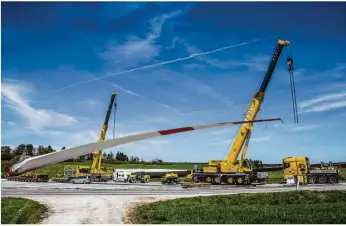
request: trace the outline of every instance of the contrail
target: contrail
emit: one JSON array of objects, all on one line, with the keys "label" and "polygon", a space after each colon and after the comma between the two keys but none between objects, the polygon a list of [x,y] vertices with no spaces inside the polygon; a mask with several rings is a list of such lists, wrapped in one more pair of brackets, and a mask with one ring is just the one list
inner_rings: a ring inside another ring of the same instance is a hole
[{"label": "contrail", "polygon": [[156,104],[160,105],[160,106],[170,110],[178,111],[178,109],[171,107],[167,105],[150,99],[140,95],[130,90],[126,89],[119,85],[115,84],[111,84],[99,79],[92,76],[90,76],[96,79],[98,81],[103,83],[104,84],[114,87],[116,87],[121,90],[128,94],[136,97],[142,99],[147,100]]},{"label": "contrail", "polygon": [[184,61],[198,56],[211,54],[217,52],[232,48],[233,48],[250,44],[258,41],[262,39],[255,39],[253,40],[248,42],[244,42],[242,43],[229,46],[223,47],[213,50],[205,52],[198,53],[192,54],[186,57],[174,59],[175,60],[166,61],[149,65],[144,66],[127,70],[115,73],[97,77],[97,78],[92,79],[72,84],[69,85],[65,87],[60,88],[54,91],[54,92],[58,92],[75,86],[81,84],[93,81],[98,80],[101,78],[104,78],[122,74],[124,74],[153,67],[160,66],[177,62],[182,61]]}]

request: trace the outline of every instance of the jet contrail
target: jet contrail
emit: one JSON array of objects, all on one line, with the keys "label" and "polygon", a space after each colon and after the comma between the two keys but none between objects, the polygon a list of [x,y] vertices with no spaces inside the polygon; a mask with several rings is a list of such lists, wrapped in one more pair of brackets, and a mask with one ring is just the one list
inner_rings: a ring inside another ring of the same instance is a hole
[{"label": "jet contrail", "polygon": [[174,59],[175,60],[166,61],[149,65],[144,66],[127,70],[115,73],[97,77],[93,79],[88,80],[72,84],[65,87],[60,88],[54,91],[54,92],[58,92],[75,86],[81,84],[93,81],[99,80],[100,78],[104,78],[122,74],[124,74],[153,67],[160,66],[173,63],[190,59],[198,56],[211,54],[217,52],[232,48],[233,48],[250,44],[258,41],[262,39],[255,39],[253,40],[248,42],[244,42],[242,43],[229,46],[222,47],[217,49],[205,52],[198,53],[192,54],[186,57]]}]

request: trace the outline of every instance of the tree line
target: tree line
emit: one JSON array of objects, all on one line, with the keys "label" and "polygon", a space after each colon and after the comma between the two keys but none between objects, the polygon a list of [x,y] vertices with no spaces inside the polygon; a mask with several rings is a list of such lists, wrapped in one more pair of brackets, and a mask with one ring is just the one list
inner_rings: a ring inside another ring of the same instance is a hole
[{"label": "tree line", "polygon": [[[19,144],[16,148],[12,148],[9,146],[1,146],[1,161],[17,161],[27,157],[32,157],[50,153],[57,151],[50,145],[47,146],[39,145],[36,147],[31,144]],[[164,160],[158,159],[154,159],[148,162],[144,161],[144,159],[137,156],[129,156],[122,152],[117,151],[115,155],[112,151],[108,153],[103,152],[102,157],[102,162],[107,163],[115,163],[119,162],[126,163],[143,163],[162,164]],[[93,154],[88,154],[79,157],[67,160],[64,162],[79,161],[91,161],[93,158]],[[61,150],[67,149],[64,146]]]}]

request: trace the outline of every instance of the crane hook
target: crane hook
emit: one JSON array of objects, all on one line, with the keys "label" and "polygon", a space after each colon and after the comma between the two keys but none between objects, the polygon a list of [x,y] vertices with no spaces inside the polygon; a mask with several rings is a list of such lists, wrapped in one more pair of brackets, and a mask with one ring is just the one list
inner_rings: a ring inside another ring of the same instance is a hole
[{"label": "crane hook", "polygon": [[293,59],[290,57],[287,58],[288,69],[289,71],[293,71]]}]

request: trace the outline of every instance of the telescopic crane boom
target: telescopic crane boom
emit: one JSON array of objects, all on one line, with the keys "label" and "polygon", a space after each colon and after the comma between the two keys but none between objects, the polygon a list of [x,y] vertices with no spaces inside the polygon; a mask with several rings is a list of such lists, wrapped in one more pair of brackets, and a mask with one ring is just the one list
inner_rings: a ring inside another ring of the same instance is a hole
[{"label": "telescopic crane boom", "polygon": [[[116,92],[112,92],[112,93],[109,105],[107,111],[105,119],[101,129],[99,140],[101,142],[103,142],[105,140],[108,127],[108,124],[110,117],[113,104],[116,111],[116,105],[117,107],[115,100],[117,94]],[[100,173],[101,171],[101,170],[102,150],[97,150],[97,151],[93,153],[93,160],[91,168],[91,173]]]},{"label": "telescopic crane boom", "polygon": [[[278,40],[276,48],[270,62],[269,66],[259,89],[255,94],[252,99],[248,109],[245,115],[244,121],[255,120],[256,116],[260,109],[260,107],[264,99],[265,92],[271,79],[276,66],[282,52],[283,48],[289,45],[291,42],[283,40]],[[226,159],[230,164],[235,164],[242,149],[246,140],[250,138],[251,133],[253,125],[253,123],[247,123],[240,126],[239,130],[236,136],[235,141],[232,146],[231,150]]]}]

